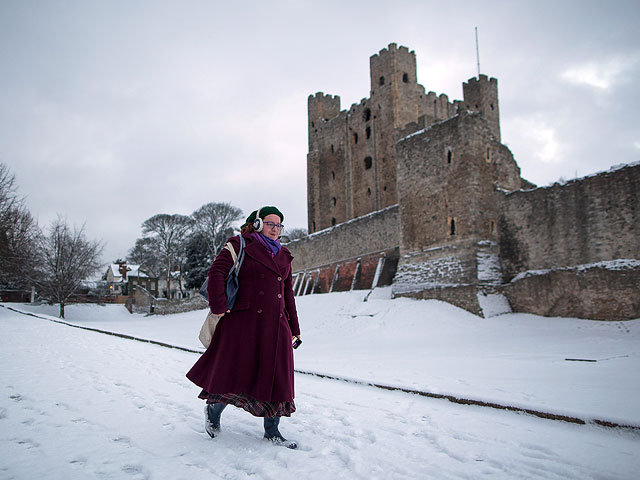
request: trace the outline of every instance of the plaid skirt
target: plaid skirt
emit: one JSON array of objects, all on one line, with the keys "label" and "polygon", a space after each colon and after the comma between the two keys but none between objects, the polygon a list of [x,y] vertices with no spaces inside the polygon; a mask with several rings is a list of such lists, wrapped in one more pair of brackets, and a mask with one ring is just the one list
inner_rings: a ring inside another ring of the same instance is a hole
[{"label": "plaid skirt", "polygon": [[226,394],[211,394],[203,389],[198,398],[206,400],[206,404],[218,403],[222,403],[235,406],[243,409],[256,417],[272,417],[279,416],[290,417],[296,410],[294,402],[271,402],[261,401],[247,395],[230,393]]}]

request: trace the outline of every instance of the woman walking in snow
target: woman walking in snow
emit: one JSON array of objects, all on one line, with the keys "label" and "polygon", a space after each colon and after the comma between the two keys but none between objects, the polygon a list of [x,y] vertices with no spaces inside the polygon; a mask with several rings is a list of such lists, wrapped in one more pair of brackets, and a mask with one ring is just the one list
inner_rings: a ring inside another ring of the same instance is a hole
[{"label": "woman walking in snow", "polygon": [[[215,329],[211,344],[187,374],[187,378],[203,389],[198,398],[206,399],[205,416],[205,429],[212,438],[220,431],[220,418],[223,410],[229,404],[242,408],[257,417],[264,417],[264,437],[279,445],[297,449],[297,444],[284,438],[278,428],[280,417],[288,417],[296,410],[294,402],[294,368],[292,344],[301,338],[292,286],[291,263],[293,256],[279,241],[284,215],[275,207],[269,205],[251,213],[240,230],[246,245],[244,261],[238,274],[239,290],[233,308],[229,311],[225,295],[226,278],[234,262],[230,252],[223,248],[209,269],[207,288],[211,313],[222,316]],[[237,253],[239,251],[240,241],[237,235],[229,240]]]}]

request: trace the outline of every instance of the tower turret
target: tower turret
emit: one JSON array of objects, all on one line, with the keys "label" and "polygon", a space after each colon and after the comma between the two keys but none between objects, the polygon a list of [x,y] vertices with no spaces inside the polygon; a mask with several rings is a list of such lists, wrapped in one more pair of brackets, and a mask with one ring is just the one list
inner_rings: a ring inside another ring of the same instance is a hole
[{"label": "tower turret", "polygon": [[390,43],[387,49],[383,49],[378,54],[370,56],[370,69],[371,91],[372,97],[378,89],[391,85],[412,84],[417,84],[416,62],[415,51],[409,51],[407,47],[402,46],[398,48],[396,43]]},{"label": "tower turret", "polygon": [[308,120],[309,146],[310,150],[316,149],[312,147],[314,135],[318,127],[318,122],[328,120],[337,116],[340,112],[340,96],[325,95],[323,92],[319,92],[314,95],[310,95],[308,98]]},{"label": "tower turret", "polygon": [[474,77],[463,83],[463,93],[465,108],[472,111],[480,112],[487,122],[491,131],[499,143],[501,140],[499,111],[497,78],[489,78],[485,75],[481,74],[478,78]]}]

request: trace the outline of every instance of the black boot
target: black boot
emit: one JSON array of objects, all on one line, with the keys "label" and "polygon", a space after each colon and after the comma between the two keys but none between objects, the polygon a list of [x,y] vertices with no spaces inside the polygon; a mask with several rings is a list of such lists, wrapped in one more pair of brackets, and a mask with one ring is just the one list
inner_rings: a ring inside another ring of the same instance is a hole
[{"label": "black boot", "polygon": [[277,417],[264,417],[264,425],[265,431],[264,438],[269,440],[276,445],[281,446],[285,446],[291,449],[296,449],[298,445],[294,442],[286,440],[278,430],[278,426],[280,421],[280,417],[276,416]]},{"label": "black boot", "polygon": [[205,429],[211,438],[215,438],[216,434],[220,432],[220,420],[222,412],[227,405],[223,403],[215,403],[211,404],[207,404],[205,407]]}]

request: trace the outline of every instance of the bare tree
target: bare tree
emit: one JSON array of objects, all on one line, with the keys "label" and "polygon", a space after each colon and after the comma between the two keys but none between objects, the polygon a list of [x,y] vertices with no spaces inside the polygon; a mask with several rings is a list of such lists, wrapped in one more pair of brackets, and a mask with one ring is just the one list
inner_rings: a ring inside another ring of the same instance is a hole
[{"label": "bare tree", "polygon": [[48,235],[42,234],[39,239],[39,253],[38,274],[35,280],[36,286],[40,295],[60,304],[60,318],[64,318],[64,308],[69,299],[81,285],[82,281],[88,278],[101,268],[100,257],[103,248],[99,241],[89,241],[84,238],[84,227],[70,229],[65,220],[59,217],[51,224]]},{"label": "bare tree", "polygon": [[303,228],[294,228],[290,229],[286,229],[282,235],[282,239],[281,239],[283,243],[287,243],[297,239],[303,238],[308,235],[307,229]]},{"label": "bare tree", "polygon": [[133,248],[129,250],[127,257],[127,261],[143,266],[144,271],[154,277],[158,277],[163,270],[164,260],[159,251],[159,240],[155,237],[143,237],[137,239]]},{"label": "bare tree", "polygon": [[167,298],[170,298],[171,284],[171,271],[173,267],[177,265],[181,266],[183,262],[183,251],[185,247],[185,240],[189,233],[193,224],[193,220],[188,216],[176,214],[172,215],[166,214],[158,214],[144,221],[142,225],[142,233],[149,235],[155,241],[159,251],[165,263],[167,279]]},{"label": "bare tree", "polygon": [[191,215],[194,221],[194,230],[203,235],[207,242],[208,256],[212,259],[220,251],[229,235],[233,230],[233,223],[242,218],[242,210],[227,203],[212,202],[202,206]]},{"label": "bare tree", "polygon": [[17,197],[17,187],[15,183],[15,177],[4,164],[0,163],[0,284],[13,288],[22,288],[28,285],[35,263],[36,240],[38,233],[38,226],[24,204],[24,200]]}]

